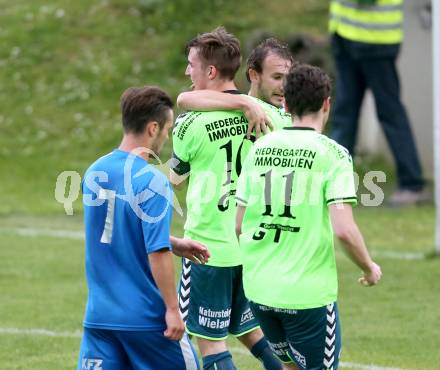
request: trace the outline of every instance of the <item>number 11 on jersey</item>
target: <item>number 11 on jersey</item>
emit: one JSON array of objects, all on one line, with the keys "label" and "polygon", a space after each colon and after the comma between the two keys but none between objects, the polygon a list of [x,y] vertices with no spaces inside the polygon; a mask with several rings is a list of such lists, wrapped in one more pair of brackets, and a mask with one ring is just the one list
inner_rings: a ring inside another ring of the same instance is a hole
[{"label": "number 11 on jersey", "polygon": [[[282,231],[297,232],[301,231],[299,227],[294,227],[277,224],[270,224],[262,222],[259,226],[262,230],[257,231],[253,236],[253,240],[262,240],[265,236],[268,230],[275,230],[274,242],[278,243],[280,239]],[[293,182],[295,171],[289,173],[282,176],[285,180],[284,203],[284,209],[283,213],[277,216],[294,219],[297,218],[291,214],[291,203]],[[272,169],[260,175],[260,177],[264,177],[264,193],[265,209],[261,216],[267,216],[274,217],[272,213]]]}]

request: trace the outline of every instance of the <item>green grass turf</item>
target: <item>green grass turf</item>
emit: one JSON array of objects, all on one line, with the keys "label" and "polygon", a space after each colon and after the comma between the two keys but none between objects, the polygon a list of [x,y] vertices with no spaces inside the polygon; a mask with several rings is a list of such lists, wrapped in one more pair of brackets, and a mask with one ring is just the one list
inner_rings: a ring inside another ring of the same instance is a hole
[{"label": "green grass turf", "polygon": [[[190,84],[184,76],[185,59],[183,48],[189,38],[222,24],[241,39],[245,57],[249,42],[254,34],[265,30],[282,38],[299,31],[310,32],[321,39],[326,37],[327,2],[320,0],[241,0],[76,0],[17,0],[13,2],[0,0],[0,205],[0,369],[55,370],[75,368],[79,342],[79,337],[57,337],[2,333],[4,329],[44,329],[60,332],[75,333],[80,330],[86,294],[83,267],[83,244],[81,240],[19,235],[17,229],[30,228],[37,230],[82,230],[81,202],[74,203],[75,217],[65,217],[62,205],[54,200],[55,182],[60,171],[71,170],[82,173],[91,162],[118,145],[121,133],[118,100],[124,89],[132,85],[158,84],[174,97]],[[344,341],[342,361],[414,369],[437,369],[440,363],[438,326],[439,320],[439,259],[407,261],[389,258],[389,252],[431,252],[433,247],[434,209],[427,207],[401,211],[381,208],[359,208],[356,213],[369,245],[384,270],[383,282],[378,288],[366,289],[357,285],[358,270],[339,251],[340,299]],[[238,369],[255,369],[259,366],[250,356],[234,352]],[[355,162],[360,173],[375,168],[384,168],[390,181],[392,171],[381,164],[363,162]],[[245,92],[247,88],[242,67],[237,76],[238,86]],[[183,219],[174,217],[174,233],[181,236]],[[171,143],[165,148],[162,158],[169,158]],[[231,339],[231,346],[238,348],[236,341]],[[183,193],[179,192],[179,199],[183,205]],[[393,185],[389,180],[386,191]]]},{"label": "green grass turf", "polygon": [[[342,361],[346,363],[374,364],[381,366],[424,370],[438,368],[440,335],[438,330],[440,297],[440,259],[403,260],[389,257],[386,252],[407,253],[430,253],[433,249],[434,210],[431,206],[396,211],[384,208],[358,208],[355,213],[371,250],[382,267],[384,275],[380,285],[373,288],[363,288],[356,282],[361,273],[336,246],[340,285],[339,301],[342,320],[343,336]],[[19,236],[18,231],[31,226],[39,230],[81,230],[81,216],[68,216],[34,217],[13,216],[0,218],[0,290],[2,295],[0,309],[0,328],[37,329],[73,333],[80,331],[86,295],[86,290],[83,267],[83,241],[43,236]],[[32,334],[25,335],[0,333],[0,361],[2,369],[26,369],[41,370],[74,368],[80,341],[79,337],[54,337]],[[259,366],[251,356],[232,350],[239,369],[255,369]],[[175,216],[174,233],[181,234],[182,219]],[[233,349],[241,347],[234,338],[229,341]],[[176,270],[179,270],[179,262],[176,258]]]},{"label": "green grass turf", "polygon": [[[244,0],[240,1],[220,0],[52,0],[18,0],[11,2],[0,0],[0,110],[0,214],[52,214],[58,212],[58,204],[52,200],[57,175],[64,170],[78,171],[81,175],[88,165],[98,157],[107,153],[119,144],[121,133],[119,110],[119,97],[128,86],[159,85],[174,97],[181,91],[189,88],[190,82],[184,75],[186,63],[184,48],[186,42],[198,33],[208,31],[221,24],[240,38],[245,58],[249,41],[256,32],[267,31],[282,38],[293,32],[308,32],[325,37],[327,5],[319,0],[287,1]],[[237,75],[238,86],[246,92],[247,86],[242,68]]]}]

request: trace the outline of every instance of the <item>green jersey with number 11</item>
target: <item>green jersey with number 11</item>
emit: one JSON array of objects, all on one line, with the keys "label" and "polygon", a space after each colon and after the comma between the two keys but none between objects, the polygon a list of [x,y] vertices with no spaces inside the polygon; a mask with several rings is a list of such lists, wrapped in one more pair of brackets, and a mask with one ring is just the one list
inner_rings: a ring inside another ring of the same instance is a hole
[{"label": "green jersey with number 11", "polygon": [[[177,118],[173,134],[173,155],[177,163],[173,165],[173,171],[180,175],[190,173],[186,199],[187,211],[187,219],[185,225],[185,237],[200,241],[209,248],[211,255],[208,265],[224,267],[241,265],[238,243],[235,233],[235,216],[236,210],[235,195],[237,179],[241,171],[241,166],[255,139],[247,140],[246,135],[248,122],[242,113],[231,111],[212,111],[208,112],[192,111],[181,115]],[[281,128],[291,123],[290,115],[284,113],[256,99],[262,106],[275,128]]]},{"label": "green jersey with number 11", "polygon": [[337,300],[337,279],[332,230],[328,209],[328,205],[341,202],[356,203],[356,196],[351,158],[346,149],[327,137],[316,132],[311,128],[290,127],[269,134],[256,141],[244,163],[237,187],[236,199],[239,204],[246,207],[240,239],[240,248],[242,256],[244,288],[247,298],[257,303],[279,308],[300,309],[322,307]]}]

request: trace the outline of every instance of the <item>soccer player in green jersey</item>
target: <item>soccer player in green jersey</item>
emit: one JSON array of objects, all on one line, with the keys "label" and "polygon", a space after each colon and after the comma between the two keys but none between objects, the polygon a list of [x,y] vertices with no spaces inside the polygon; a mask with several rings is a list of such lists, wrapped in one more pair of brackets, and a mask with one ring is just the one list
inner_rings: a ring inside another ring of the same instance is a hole
[{"label": "soccer player in green jersey", "polygon": [[236,198],[238,205],[236,223],[236,231],[239,236],[243,267],[243,280],[245,293],[272,349],[289,369],[306,369],[310,370],[337,369],[341,340],[337,304],[337,278],[333,240],[334,233],[351,258],[362,270],[364,274],[360,281],[363,285],[375,285],[381,277],[380,267],[371,260],[360,232],[353,218],[352,205],[357,204],[351,158],[347,150],[321,133],[326,123],[330,107],[330,79],[320,68],[304,65],[293,67],[286,78],[284,91],[287,111],[296,117],[292,126],[270,133],[257,141],[251,149],[244,163],[237,187]]},{"label": "soccer player in green jersey", "polygon": [[[187,331],[197,338],[205,370],[223,369],[228,370],[235,369],[225,341],[229,333],[237,337],[264,365],[265,369],[281,369],[281,364],[272,353],[250,308],[242,288],[242,270],[237,238],[234,234],[235,216],[235,185],[241,169],[241,163],[252,144],[246,137],[247,121],[243,113],[227,111],[197,112],[191,111],[178,117],[173,132],[173,155],[172,182],[176,183],[176,177],[190,173],[186,200],[187,208],[187,219],[185,225],[185,237],[192,238],[206,244],[212,254],[208,263],[204,267],[184,261],[179,300],[182,314],[186,319]],[[202,34],[190,41],[187,47],[188,63],[186,73],[191,79],[195,89],[209,89],[229,93],[234,96],[238,93],[233,80],[241,61],[239,41],[221,27],[212,32]]]},{"label": "soccer player in green jersey", "polygon": [[181,93],[177,99],[178,106],[182,108],[202,111],[217,109],[240,110],[244,112],[249,122],[248,135],[255,126],[257,137],[262,132],[267,133],[267,125],[272,128],[281,128],[291,121],[290,117],[277,109],[283,109],[284,98],[283,93],[283,79],[294,62],[293,58],[286,45],[273,38],[269,38],[260,43],[251,53],[247,61],[246,77],[250,84],[249,96],[243,96],[237,97],[210,90],[198,90]]}]

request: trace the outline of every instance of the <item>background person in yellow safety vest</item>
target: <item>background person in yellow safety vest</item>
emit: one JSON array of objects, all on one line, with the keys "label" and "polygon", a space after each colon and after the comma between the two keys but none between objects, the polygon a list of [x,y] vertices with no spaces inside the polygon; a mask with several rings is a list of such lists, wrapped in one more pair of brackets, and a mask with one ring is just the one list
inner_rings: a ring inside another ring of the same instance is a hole
[{"label": "background person in yellow safety vest", "polygon": [[378,118],[395,159],[397,170],[398,188],[388,201],[390,206],[402,206],[413,205],[426,200],[426,194],[423,190],[424,181],[415,143],[405,109],[400,99],[399,76],[395,65],[403,35],[403,0],[331,0],[330,6],[329,30],[332,36],[332,46],[336,67],[336,97],[334,105],[332,121],[332,138],[345,147],[353,154],[358,126],[358,116],[366,88],[371,89],[374,97]]}]

